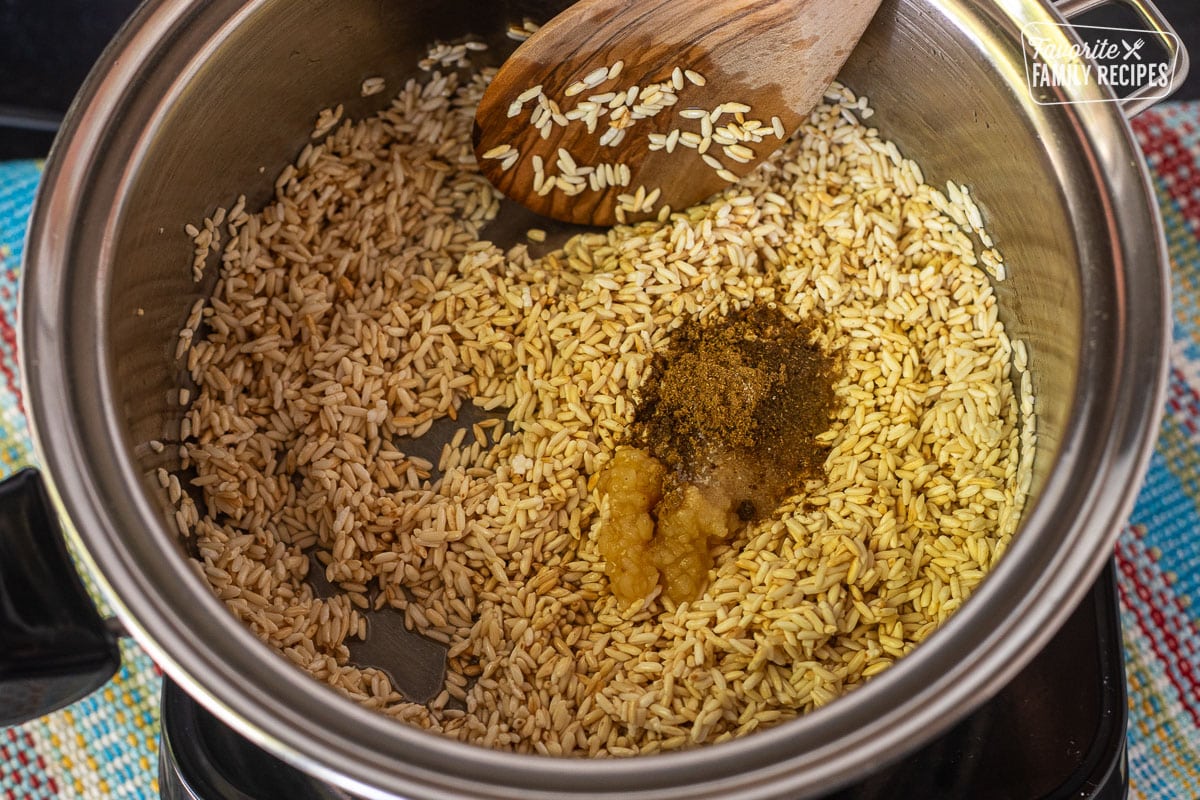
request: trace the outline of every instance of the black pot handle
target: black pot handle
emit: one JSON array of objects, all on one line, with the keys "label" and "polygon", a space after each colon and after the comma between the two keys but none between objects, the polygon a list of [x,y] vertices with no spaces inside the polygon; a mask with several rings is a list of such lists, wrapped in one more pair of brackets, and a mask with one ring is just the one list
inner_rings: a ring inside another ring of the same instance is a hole
[{"label": "black pot handle", "polygon": [[38,471],[26,468],[0,483],[0,726],[16,724],[44,715],[86,696],[107,682],[121,665],[117,634],[104,622],[91,601],[69,557],[58,520]]}]

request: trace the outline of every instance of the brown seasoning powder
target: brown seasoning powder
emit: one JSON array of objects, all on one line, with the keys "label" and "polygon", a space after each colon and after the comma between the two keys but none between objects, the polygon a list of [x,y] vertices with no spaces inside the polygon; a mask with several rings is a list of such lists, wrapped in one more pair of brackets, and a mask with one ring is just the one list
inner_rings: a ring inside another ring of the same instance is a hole
[{"label": "brown seasoning powder", "polygon": [[817,330],[810,322],[790,320],[777,305],[758,303],[723,317],[687,321],[673,334],[669,348],[655,358],[635,418],[632,438],[687,482],[703,481],[723,456],[736,451],[760,465],[762,474],[746,487],[772,495],[771,506],[783,498],[780,494],[797,490],[803,481],[818,477],[829,448],[815,440],[828,426],[835,407],[834,385],[838,370],[834,360],[817,341]]},{"label": "brown seasoning powder", "polygon": [[835,404],[836,364],[819,343],[817,330],[807,321],[791,321],[775,303],[756,303],[723,316],[687,319],[673,334],[669,346],[655,357],[631,429],[631,440],[641,448],[620,451],[599,477],[598,488],[605,501],[597,536],[614,595],[631,604],[649,597],[657,585],[675,603],[696,599],[707,585],[712,567],[711,548],[733,536],[748,521],[760,519],[802,488],[804,480],[820,477],[829,447],[816,438],[829,427]]}]

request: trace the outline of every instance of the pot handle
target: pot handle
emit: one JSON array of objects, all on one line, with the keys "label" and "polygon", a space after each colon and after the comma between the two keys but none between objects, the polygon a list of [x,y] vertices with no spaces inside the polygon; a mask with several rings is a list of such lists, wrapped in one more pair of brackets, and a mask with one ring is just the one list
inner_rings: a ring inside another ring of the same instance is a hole
[{"label": "pot handle", "polygon": [[1119,101],[1122,111],[1128,119],[1134,117],[1175,92],[1181,87],[1188,74],[1190,60],[1186,49],[1182,46],[1180,37],[1151,0],[1058,0],[1054,8],[1068,21],[1081,14],[1098,7],[1115,3],[1129,7],[1156,36],[1175,67],[1171,82],[1165,94],[1149,85],[1144,86]]},{"label": "pot handle", "polygon": [[101,618],[83,586],[66,548],[61,528],[39,472],[26,468],[0,483],[0,726],[15,724],[41,716],[86,696],[107,682],[121,665],[117,632]]}]

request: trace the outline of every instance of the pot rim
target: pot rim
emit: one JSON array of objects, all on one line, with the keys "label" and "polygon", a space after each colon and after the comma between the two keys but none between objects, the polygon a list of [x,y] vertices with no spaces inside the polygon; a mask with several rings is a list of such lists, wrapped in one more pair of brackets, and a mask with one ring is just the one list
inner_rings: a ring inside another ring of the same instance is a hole
[{"label": "pot rim", "polygon": [[[1169,272],[1157,206],[1128,124],[1112,103],[1064,107],[1078,123],[1081,141],[1115,227],[1154,235],[1119,238],[1115,258],[1119,280],[1128,280],[1133,265],[1155,273],[1137,276],[1158,291],[1130,285],[1124,318],[1114,322],[1115,376],[1110,385],[1086,396],[1077,388],[1072,419],[1087,409],[1101,416],[1088,430],[1102,436],[1085,495],[1072,497],[1067,476],[1051,474],[1039,502],[1025,513],[1024,527],[1062,526],[1067,532],[1057,553],[1031,577],[1026,572],[1042,558],[1018,536],[1000,564],[952,620],[893,668],[827,707],[747,738],[688,751],[614,760],[557,759],[486,750],[398,724],[325,688],[282,658],[260,658],[267,648],[226,611],[170,547],[167,565],[179,584],[169,590],[197,604],[188,612],[164,600],[168,588],[149,581],[124,543],[113,509],[145,525],[163,528],[158,510],[141,494],[116,497],[98,475],[136,486],[141,472],[128,452],[97,453],[75,425],[106,431],[112,443],[124,440],[105,370],[112,357],[100,339],[87,343],[59,326],[78,236],[73,226],[94,190],[95,172],[130,86],[184,27],[216,13],[188,0],[152,0],[142,6],[106,51],[73,105],[49,159],[30,224],[21,289],[21,371],[36,452],[47,469],[48,490],[81,559],[124,624],[163,669],[219,717],[265,748],[314,775],[365,797],[421,796],[442,798],[675,797],[701,798],[791,796],[828,790],[854,777],[867,761],[880,764],[942,731],[1004,685],[1057,630],[1100,572],[1133,501],[1161,420],[1167,375]],[[62,356],[72,348],[88,348],[102,396],[87,409],[75,402]],[[1011,26],[1020,21],[1057,21],[1046,6],[1007,1],[999,11]],[[99,264],[110,264],[120,203],[107,210]],[[345,724],[313,732],[312,709],[335,709]],[[1154,357],[1133,363],[1133,343],[1154,333]],[[228,638],[218,644],[196,632],[203,616]],[[230,25],[266,0],[243,3]],[[1062,445],[1069,450],[1084,432],[1072,427]],[[443,772],[468,763],[477,778]],[[247,668],[270,681],[243,683]],[[953,9],[970,29],[969,10]],[[976,27],[979,36],[997,36],[1000,32]],[[1060,570],[1077,579],[1055,580]]]}]

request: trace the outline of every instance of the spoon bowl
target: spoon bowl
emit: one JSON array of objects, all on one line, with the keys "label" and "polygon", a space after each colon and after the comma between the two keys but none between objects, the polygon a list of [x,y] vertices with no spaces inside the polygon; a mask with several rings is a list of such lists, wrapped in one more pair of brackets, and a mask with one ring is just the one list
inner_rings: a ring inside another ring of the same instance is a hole
[{"label": "spoon bowl", "polygon": [[555,17],[525,41],[501,67],[478,106],[474,148],[484,174],[508,197],[547,217],[578,224],[608,225],[654,218],[694,204],[747,174],[796,130],[832,82],[878,8],[879,0],[704,0],[580,0]]}]

